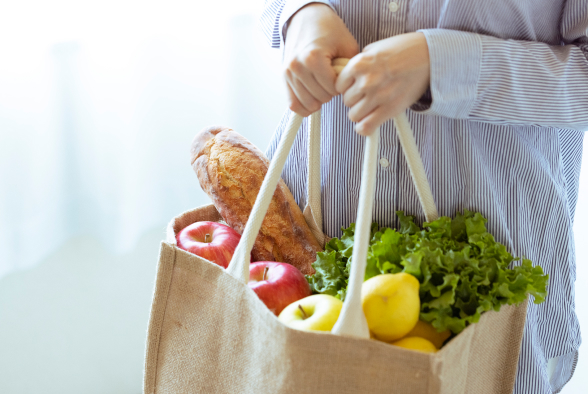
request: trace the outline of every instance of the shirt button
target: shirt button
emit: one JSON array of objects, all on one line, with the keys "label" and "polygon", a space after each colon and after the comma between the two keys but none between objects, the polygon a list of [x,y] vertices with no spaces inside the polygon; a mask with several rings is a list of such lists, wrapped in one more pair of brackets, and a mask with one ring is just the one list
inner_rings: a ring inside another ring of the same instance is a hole
[{"label": "shirt button", "polygon": [[398,11],[399,7],[398,3],[396,2],[390,2],[388,6],[390,12],[394,13]]},{"label": "shirt button", "polygon": [[382,157],[379,161],[380,165],[385,168],[389,166],[389,162],[386,158]]}]

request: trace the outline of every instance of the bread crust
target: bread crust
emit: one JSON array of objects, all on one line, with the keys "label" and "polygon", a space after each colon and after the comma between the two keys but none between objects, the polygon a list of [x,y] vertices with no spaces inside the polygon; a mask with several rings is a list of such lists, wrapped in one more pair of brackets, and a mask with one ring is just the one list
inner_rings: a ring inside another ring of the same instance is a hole
[{"label": "bread crust", "polygon": [[[269,166],[269,161],[261,151],[241,135],[226,126],[212,126],[204,129],[194,137],[191,148],[191,163],[203,190],[209,195],[218,211],[230,227],[242,234],[260,188]],[[280,179],[252,251],[253,261],[275,261],[289,263],[308,276],[315,273],[311,265],[316,259],[316,253],[322,249],[307,224],[301,211],[285,183]]]}]

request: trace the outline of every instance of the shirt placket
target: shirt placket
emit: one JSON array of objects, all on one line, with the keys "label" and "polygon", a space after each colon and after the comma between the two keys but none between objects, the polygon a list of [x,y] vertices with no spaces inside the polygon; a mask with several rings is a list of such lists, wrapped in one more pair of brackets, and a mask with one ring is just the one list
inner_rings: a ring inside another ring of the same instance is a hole
[{"label": "shirt placket", "polygon": [[379,15],[379,25],[378,38],[379,40],[403,33],[406,31],[406,24],[409,2],[409,0],[395,0],[393,1],[381,1],[379,6],[380,10]]},{"label": "shirt placket", "polygon": [[[375,220],[382,220],[397,209],[398,196],[399,190],[399,161],[401,152],[393,122],[389,121],[381,127],[381,136],[378,161],[378,177],[376,189],[375,214]],[[397,0],[393,1],[380,1],[378,8],[378,24],[377,39],[380,40],[388,38],[392,36],[405,33],[407,24],[408,4],[409,0]]]}]

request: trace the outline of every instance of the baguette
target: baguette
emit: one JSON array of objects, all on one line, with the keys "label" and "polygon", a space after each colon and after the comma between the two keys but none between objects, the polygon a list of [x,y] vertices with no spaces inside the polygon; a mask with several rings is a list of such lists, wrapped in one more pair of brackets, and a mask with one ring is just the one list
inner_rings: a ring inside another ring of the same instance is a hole
[{"label": "baguette", "polygon": [[[261,151],[241,135],[229,128],[220,126],[212,126],[202,130],[193,140],[191,148],[191,163],[202,188],[212,200],[214,205],[227,224],[240,234],[242,234],[269,166],[269,161]],[[296,267],[304,274],[311,275],[315,272],[311,265],[316,259],[316,253],[322,249],[307,224],[301,211],[284,181],[280,179],[252,251],[252,261],[274,261],[288,263]]]}]

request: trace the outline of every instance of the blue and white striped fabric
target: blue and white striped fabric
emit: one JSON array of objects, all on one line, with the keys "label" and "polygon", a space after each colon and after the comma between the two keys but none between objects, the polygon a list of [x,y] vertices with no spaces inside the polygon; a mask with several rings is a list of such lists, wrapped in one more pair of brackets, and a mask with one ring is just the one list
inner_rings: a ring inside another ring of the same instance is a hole
[{"label": "blue and white striped fabric", "polygon": [[[388,1],[342,1],[319,1],[330,5],[346,24],[361,46],[398,34],[420,30],[426,35],[431,59],[431,93],[413,107],[408,114],[440,214],[450,216],[464,209],[481,212],[488,220],[488,230],[515,255],[528,257],[549,274],[549,294],[545,303],[529,307],[514,393],[557,393],[571,377],[577,362],[580,330],[574,310],[575,259],[572,227],[578,191],[583,132],[588,126],[588,0],[396,0],[394,5]],[[364,139],[355,134],[340,96],[323,106],[322,131],[322,202],[325,234],[336,236],[356,218]],[[425,220],[391,121],[382,126],[373,220],[384,226],[396,226],[395,210],[401,210],[413,215],[421,222]],[[306,186],[306,146],[308,125],[305,121],[282,175],[301,207],[305,206]],[[266,1],[261,23],[273,47],[283,45],[282,31],[285,22],[300,8],[311,1],[276,1]],[[268,157],[272,156],[286,121],[285,116],[268,150]],[[553,377],[547,373],[547,362],[550,358],[556,361]]]},{"label": "blue and white striped fabric", "polygon": [[[317,1],[329,5],[344,21],[361,46],[398,34],[420,30],[426,35],[431,58],[431,79],[430,94],[409,110],[408,114],[440,214],[450,216],[464,209],[478,211],[488,218],[488,230],[515,255],[525,256],[541,266],[550,276],[547,301],[539,306],[530,303],[514,393],[557,393],[573,374],[581,341],[579,325],[574,310],[575,257],[572,227],[577,196],[583,132],[588,126],[588,0],[414,0],[378,1],[341,0],[337,1]],[[339,237],[341,228],[355,222],[363,151],[363,139],[355,134],[340,96],[323,106],[322,131],[322,202],[325,234]],[[380,165],[378,172],[373,220],[384,226],[396,226],[395,210],[415,215],[421,223],[425,220],[391,121],[381,128]],[[301,207],[305,206],[306,186],[306,146],[308,125],[305,121],[282,175]],[[273,47],[282,47],[283,26],[295,12],[310,1],[267,0],[261,20],[263,28]],[[268,148],[268,156],[272,156],[286,121],[285,116]],[[553,377],[546,372],[549,359],[556,361]]]}]

